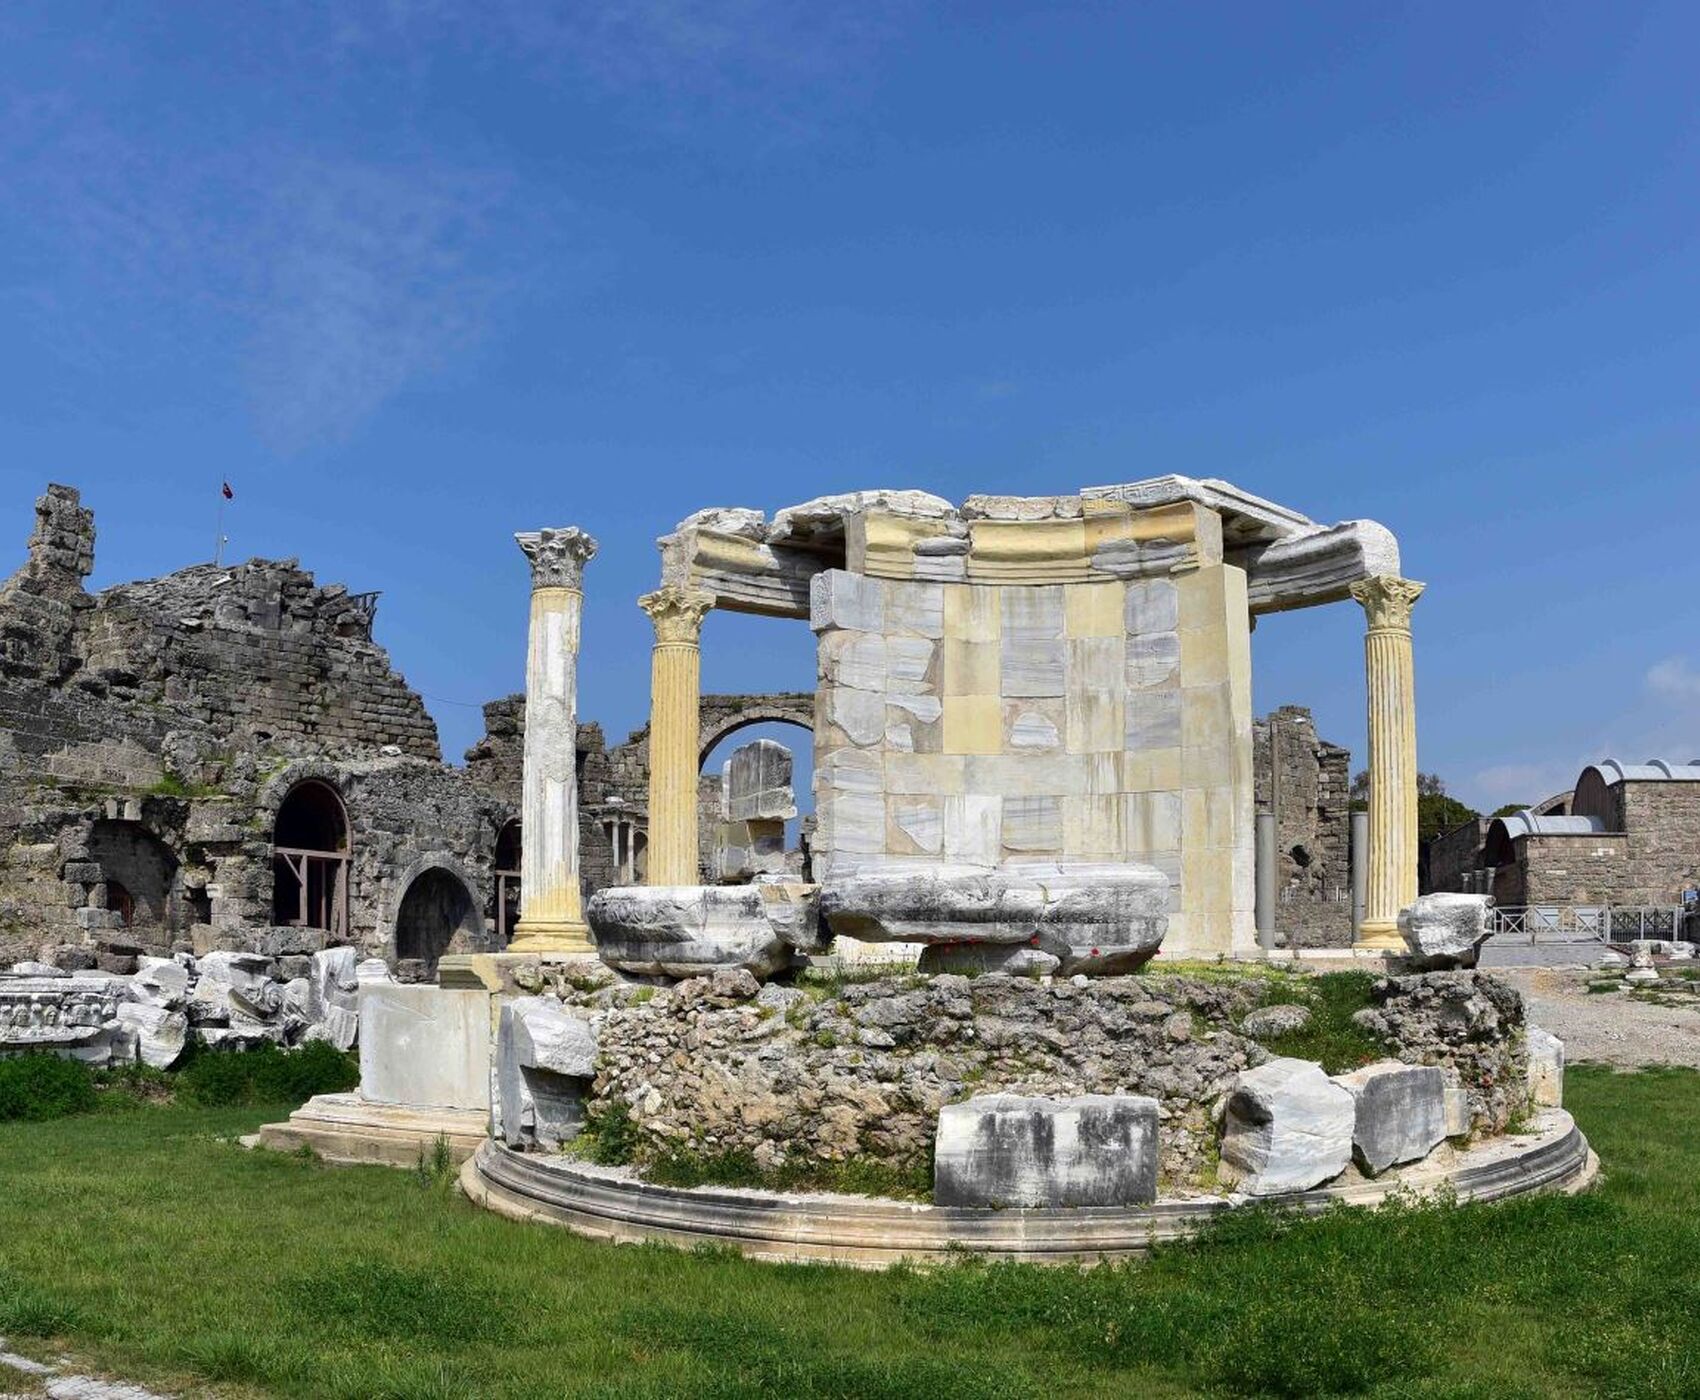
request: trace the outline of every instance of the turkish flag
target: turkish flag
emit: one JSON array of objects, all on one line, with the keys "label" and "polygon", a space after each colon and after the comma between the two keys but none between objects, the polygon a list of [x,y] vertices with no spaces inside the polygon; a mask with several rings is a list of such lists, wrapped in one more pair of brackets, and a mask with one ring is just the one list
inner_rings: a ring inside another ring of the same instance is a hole
[{"label": "turkish flag", "polygon": [[234,493],[230,485],[227,481],[222,484],[222,494],[225,500],[229,500],[233,499]]}]

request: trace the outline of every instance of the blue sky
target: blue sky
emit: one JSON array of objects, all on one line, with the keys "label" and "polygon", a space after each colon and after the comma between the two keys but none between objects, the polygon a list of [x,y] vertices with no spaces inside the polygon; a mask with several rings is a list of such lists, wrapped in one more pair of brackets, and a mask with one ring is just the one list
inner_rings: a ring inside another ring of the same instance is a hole
[{"label": "blue sky", "polygon": [[[1046,4],[655,0],[126,5],[14,0],[0,20],[0,558],[21,556],[33,499],[49,478],[80,485],[101,526],[96,585],[163,572],[210,556],[219,480],[237,489],[226,527],[236,557],[297,555],[324,580],[384,590],[377,633],[436,714],[451,758],[478,735],[477,702],[521,686],[527,575],[512,530],[577,522],[603,542],[589,577],[580,709],[618,736],[645,717],[649,628],[632,601],[656,580],[655,536],[705,504],[779,506],[829,491],[881,485],[1041,494],[1170,472],[1223,477],[1324,519],[1375,517],[1400,534],[1408,573],[1430,584],[1416,612],[1421,762],[1478,805],[1545,796],[1601,755],[1700,757],[1700,597],[1694,564],[1700,499],[1699,11],[1687,4]],[[1257,705],[1312,704],[1325,734],[1362,751],[1361,617],[1341,606],[1263,621],[1254,639]],[[715,616],[705,635],[709,689],[801,688],[812,684],[811,637],[799,625]]]}]

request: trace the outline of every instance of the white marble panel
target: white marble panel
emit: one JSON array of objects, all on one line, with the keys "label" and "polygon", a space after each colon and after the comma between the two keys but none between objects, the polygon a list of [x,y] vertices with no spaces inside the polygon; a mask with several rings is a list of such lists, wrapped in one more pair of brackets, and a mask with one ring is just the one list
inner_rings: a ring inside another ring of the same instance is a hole
[{"label": "white marble panel", "polygon": [[949,859],[989,866],[996,864],[1001,857],[1001,799],[995,796],[946,796],[943,802],[943,853]]},{"label": "white marble panel", "polygon": [[1176,585],[1170,580],[1154,579],[1131,582],[1128,586],[1125,605],[1126,631],[1131,637],[1175,631],[1179,624],[1179,605]]}]

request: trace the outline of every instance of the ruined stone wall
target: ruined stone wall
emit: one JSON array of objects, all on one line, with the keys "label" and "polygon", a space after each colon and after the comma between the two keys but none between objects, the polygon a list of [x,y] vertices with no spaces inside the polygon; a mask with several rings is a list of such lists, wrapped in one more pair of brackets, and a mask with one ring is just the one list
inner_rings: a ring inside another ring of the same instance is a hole
[{"label": "ruined stone wall", "polygon": [[[581,883],[585,897],[618,882],[608,824],[615,820],[635,822],[639,831],[646,830],[649,774],[648,725],[632,732],[624,743],[610,747],[599,723],[580,722],[577,740]],[[486,733],[466,754],[466,773],[473,782],[518,806],[523,780],[524,694],[514,694],[484,705]],[[814,696],[807,692],[711,694],[700,697],[700,752],[704,754],[725,736],[754,724],[770,722],[812,725]],[[720,819],[718,773],[703,773],[699,787],[700,880],[713,882],[715,828]]]},{"label": "ruined stone wall", "polygon": [[1290,947],[1348,946],[1354,939],[1350,921],[1350,751],[1319,738],[1309,709],[1285,705],[1253,724],[1253,765],[1257,811],[1275,813],[1277,929]]},{"label": "ruined stone wall", "polygon": [[[239,947],[273,923],[273,820],[291,783],[312,775],[336,788],[347,807],[353,842],[348,938],[366,952],[392,957],[400,902],[418,872],[441,866],[464,885],[481,918],[491,908],[494,837],[513,810],[501,787],[440,766],[435,724],[371,636],[372,598],[317,583],[292,561],[203,566],[89,595],[82,586],[94,559],[94,519],[71,488],[54,486],[40,499],[26,563],[0,586],[0,961],[28,961],[43,948],[73,948],[114,966],[137,954]],[[485,941],[482,926],[461,941]]]},{"label": "ruined stone wall", "polygon": [[1229,1028],[1228,1017],[1253,1005],[1254,987],[1160,977],[1095,979],[1085,988],[998,976],[888,980],[852,985],[820,1001],[781,986],[758,990],[754,979],[741,972],[687,980],[640,1004],[609,1010],[600,1022],[596,1099],[625,1104],[641,1137],[640,1154],[749,1152],[763,1170],[779,1167],[791,1153],[823,1163],[869,1157],[901,1170],[926,1171],[940,1107],[971,1095],[1000,1092],[1063,1096],[1088,1092],[1152,1094],[1165,1105],[1159,1136],[1164,1184],[1182,1190],[1206,1184],[1213,1160],[1214,1106],[1239,1071],[1264,1058],[1264,1051]]},{"label": "ruined stone wall", "polygon": [[522,692],[488,702],[482,708],[486,733],[464,754],[465,770],[469,779],[488,790],[500,794],[516,807],[521,803],[523,780],[523,748],[525,700]]},{"label": "ruined stone wall", "polygon": [[1426,845],[1421,864],[1422,892],[1491,893],[1484,887],[1485,874],[1483,851],[1491,819],[1484,817],[1473,819],[1439,835]]},{"label": "ruined stone wall", "polygon": [[[177,755],[160,739],[163,757],[201,768],[239,746],[354,753],[391,747],[433,761],[440,756],[434,722],[371,636],[374,595],[351,595],[343,585],[320,586],[292,560],[196,566],[156,579],[115,586],[90,596],[82,587],[94,559],[94,520],[74,489],[55,485],[37,502],[37,523],[25,564],[0,587],[0,681],[10,693],[0,705],[0,722],[22,727],[11,743],[42,757],[59,747],[50,723],[63,719],[67,743],[87,743],[91,734],[159,733],[164,715],[182,738]],[[98,718],[86,714],[98,702]]]}]

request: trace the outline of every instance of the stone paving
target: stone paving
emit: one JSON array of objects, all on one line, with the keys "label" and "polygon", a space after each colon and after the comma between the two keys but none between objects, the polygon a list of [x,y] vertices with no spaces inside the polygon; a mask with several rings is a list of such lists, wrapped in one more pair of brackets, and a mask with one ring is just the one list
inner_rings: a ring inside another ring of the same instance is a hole
[{"label": "stone paving", "polygon": [[1673,988],[1670,1005],[1632,997],[1622,991],[1588,994],[1587,984],[1604,980],[1609,975],[1597,969],[1494,969],[1494,974],[1513,984],[1524,995],[1529,1021],[1551,1032],[1564,1042],[1567,1063],[1600,1062],[1625,1070],[1666,1064],[1700,1069],[1700,996],[1689,1006],[1676,1001],[1681,994]]}]

